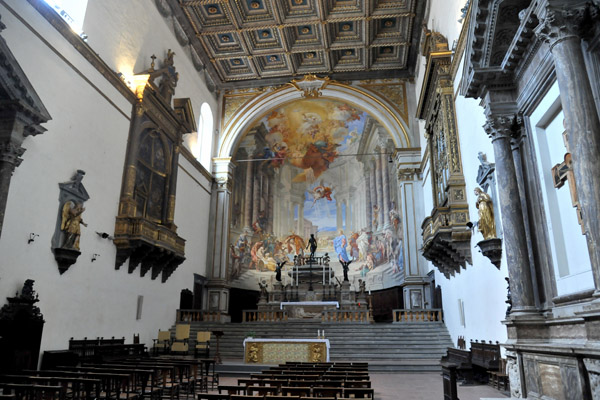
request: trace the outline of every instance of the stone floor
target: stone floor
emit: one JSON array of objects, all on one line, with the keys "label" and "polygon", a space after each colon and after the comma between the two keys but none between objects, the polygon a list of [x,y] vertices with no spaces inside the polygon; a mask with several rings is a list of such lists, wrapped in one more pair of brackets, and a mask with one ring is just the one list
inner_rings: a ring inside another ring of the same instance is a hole
[{"label": "stone floor", "polygon": [[[443,400],[443,394],[442,379],[440,373],[425,373],[411,374],[407,373],[389,374],[373,374],[372,372],[371,377],[372,386],[375,390],[375,400]],[[500,399],[508,397],[502,393],[487,385],[480,385],[476,386],[458,386],[458,396],[460,400]],[[219,384],[226,385],[233,385],[237,384],[237,378],[231,377],[222,377]]]}]

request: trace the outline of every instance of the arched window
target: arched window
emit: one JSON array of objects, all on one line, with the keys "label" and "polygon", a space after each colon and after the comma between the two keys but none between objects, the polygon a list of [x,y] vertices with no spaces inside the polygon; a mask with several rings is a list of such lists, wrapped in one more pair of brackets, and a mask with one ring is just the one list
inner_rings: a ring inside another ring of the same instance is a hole
[{"label": "arched window", "polygon": [[211,108],[209,104],[205,102],[201,107],[201,111],[198,126],[199,159],[200,162],[209,172],[211,169],[212,147],[213,143],[213,116]]},{"label": "arched window", "polygon": [[71,27],[80,37],[83,33],[83,24],[88,2],[88,0],[45,0],[45,2],[51,6]]}]

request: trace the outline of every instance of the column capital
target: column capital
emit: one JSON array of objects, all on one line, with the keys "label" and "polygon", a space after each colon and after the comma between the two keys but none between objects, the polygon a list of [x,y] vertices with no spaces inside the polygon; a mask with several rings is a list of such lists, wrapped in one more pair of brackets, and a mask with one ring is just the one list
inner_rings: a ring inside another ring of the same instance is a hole
[{"label": "column capital", "polygon": [[491,114],[487,116],[487,120],[483,127],[488,136],[494,141],[501,138],[506,138],[511,139],[514,130],[515,122],[515,116],[512,114],[495,115]]},{"label": "column capital", "polygon": [[231,162],[231,157],[225,158],[213,158],[213,168],[214,172],[215,180],[217,184],[217,189],[231,191],[231,183],[233,175],[233,171],[235,167],[234,163]]},{"label": "column capital", "polygon": [[598,14],[598,6],[591,4],[581,3],[577,5],[572,5],[567,8],[549,5],[545,6],[545,13],[540,18],[540,23],[534,30],[536,36],[548,43],[551,49],[557,44],[565,40],[572,39],[580,40],[584,36],[583,27],[586,17],[590,17],[590,12]]},{"label": "column capital", "polygon": [[12,171],[21,164],[22,160],[21,156],[24,154],[25,150],[24,148],[10,141],[6,141],[4,142],[0,142],[0,162],[8,164],[12,166]]}]

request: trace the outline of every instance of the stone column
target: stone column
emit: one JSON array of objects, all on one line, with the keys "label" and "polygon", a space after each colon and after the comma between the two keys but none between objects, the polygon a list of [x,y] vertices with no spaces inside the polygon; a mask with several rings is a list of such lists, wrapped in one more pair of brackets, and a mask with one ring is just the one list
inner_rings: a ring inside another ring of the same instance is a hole
[{"label": "stone column", "polygon": [[383,147],[380,155],[380,159],[382,170],[383,203],[382,211],[383,215],[382,222],[384,227],[389,227],[390,225],[389,210],[390,212],[390,190],[388,166],[388,161],[386,157],[385,149]]},{"label": "stone column", "polygon": [[303,214],[304,208],[304,203],[301,201],[298,205],[298,230],[299,230],[298,234],[299,236],[304,237],[304,218]]},{"label": "stone column", "polygon": [[216,182],[213,186],[211,202],[211,219],[209,240],[208,244],[207,267],[208,281],[207,285],[208,291],[208,301],[206,305],[210,311],[220,311],[226,321],[228,318],[229,288],[227,280],[228,274],[228,253],[230,214],[231,193],[234,165],[229,158],[220,158],[213,161],[213,168]]},{"label": "stone column", "polygon": [[257,168],[253,177],[252,192],[253,190],[252,211],[252,216],[251,225],[258,220],[260,209],[260,195],[261,197],[260,188],[260,172]]},{"label": "stone column", "polygon": [[371,176],[370,169],[365,165],[364,172],[364,184],[365,206],[365,212],[366,220],[364,226],[367,228],[372,229],[372,205],[370,185],[371,180]]},{"label": "stone column", "polygon": [[339,231],[343,229],[342,210],[342,200],[340,199],[336,199],[336,230],[337,228],[336,236]]},{"label": "stone column", "polygon": [[376,178],[376,183],[377,201],[378,199],[377,205],[379,206],[378,227],[377,231],[381,231],[383,224],[383,218],[382,214],[384,213],[384,209],[383,204],[384,203],[383,190],[382,165],[381,160],[379,155],[378,155],[375,162]]},{"label": "stone column", "polygon": [[511,148],[511,136],[514,118],[514,114],[494,115],[489,111],[490,103],[486,109],[487,121],[483,128],[491,138],[493,143],[499,192],[499,197],[501,210],[504,242],[506,253],[513,307],[510,315],[517,316],[536,312],[535,300],[529,263],[526,234],[525,230],[516,171]]},{"label": "stone column", "polygon": [[[254,163],[249,161],[246,166],[245,189],[244,196],[245,194],[244,209],[244,227],[250,230],[252,223],[252,214],[253,210],[252,206],[253,202],[253,183],[254,167]],[[248,154],[248,158],[250,158],[250,154]]]},{"label": "stone column", "polygon": [[600,121],[596,109],[593,93],[585,66],[585,62],[582,50],[579,24],[584,16],[585,6],[561,9],[548,6],[544,17],[540,19],[540,24],[534,32],[549,44],[554,60],[556,74],[565,120],[568,142],[572,157],[576,188],[581,207],[583,225],[585,231],[596,291],[594,296],[600,299],[600,132]]}]

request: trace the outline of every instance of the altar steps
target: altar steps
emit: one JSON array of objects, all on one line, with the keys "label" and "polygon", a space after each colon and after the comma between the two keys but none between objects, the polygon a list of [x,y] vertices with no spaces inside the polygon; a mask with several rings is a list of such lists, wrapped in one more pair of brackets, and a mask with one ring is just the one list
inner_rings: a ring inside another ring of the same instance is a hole
[{"label": "altar steps", "polygon": [[[330,361],[369,361],[372,372],[422,372],[440,371],[439,359],[446,353],[447,347],[452,346],[451,338],[444,324],[439,322],[382,324],[340,323],[323,323],[316,321],[290,321],[286,323],[272,323],[262,322],[241,324],[231,323],[225,324],[205,322],[192,322],[190,349],[194,348],[194,341],[197,331],[206,331],[221,330],[225,333],[220,342],[221,357],[234,365],[243,363],[243,339],[252,331],[257,338],[316,338],[318,329],[325,330],[326,338],[330,339]],[[216,349],[216,343],[214,337],[211,344],[211,356]],[[232,369],[244,369],[240,366]]]}]

